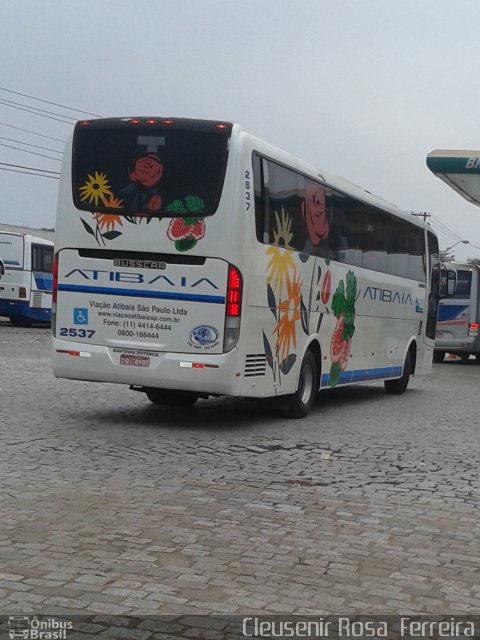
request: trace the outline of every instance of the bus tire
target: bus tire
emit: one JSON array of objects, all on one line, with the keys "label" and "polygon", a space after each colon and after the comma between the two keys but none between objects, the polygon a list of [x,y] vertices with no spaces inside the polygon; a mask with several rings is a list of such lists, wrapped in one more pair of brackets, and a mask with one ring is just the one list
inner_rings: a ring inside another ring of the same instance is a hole
[{"label": "bus tire", "polygon": [[406,355],[401,378],[391,380],[387,380],[384,382],[385,390],[386,392],[392,394],[403,394],[407,388],[409,381],[410,376],[412,373],[412,358],[410,350],[409,350]]},{"label": "bus tire", "polygon": [[306,416],[314,403],[318,387],[318,377],[317,364],[314,355],[310,349],[305,354],[301,365],[297,391],[289,397],[287,413],[290,418],[298,419]]},{"label": "bus tire", "polygon": [[147,389],[145,392],[149,400],[155,405],[177,406],[187,408],[193,406],[198,399],[198,395],[192,392],[175,391],[158,389]]},{"label": "bus tire", "polygon": [[444,361],[445,356],[445,352],[435,351],[434,350],[433,361],[435,363],[440,363]]},{"label": "bus tire", "polygon": [[466,353],[460,353],[459,356],[462,361],[464,361],[464,362],[469,360],[470,354]]}]

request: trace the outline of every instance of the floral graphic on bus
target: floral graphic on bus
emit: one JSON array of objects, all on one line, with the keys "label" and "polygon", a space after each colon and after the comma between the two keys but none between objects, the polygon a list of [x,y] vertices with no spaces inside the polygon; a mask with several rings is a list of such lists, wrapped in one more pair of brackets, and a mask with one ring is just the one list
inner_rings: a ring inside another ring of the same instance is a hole
[{"label": "floral graphic on bus", "polygon": [[317,246],[321,240],[327,237],[329,233],[329,224],[327,216],[325,192],[319,185],[312,183],[307,183],[305,190],[305,197],[302,203],[302,215],[306,225],[310,241],[313,246]]},{"label": "floral graphic on bus", "polygon": [[292,237],[291,230],[291,221],[283,209],[280,213],[275,212],[275,224],[273,235],[276,244],[268,247],[265,254],[269,259],[267,267],[267,299],[268,305],[275,319],[275,324],[272,331],[274,337],[273,348],[267,335],[263,331],[263,341],[267,362],[272,370],[274,378],[280,382],[281,374],[285,375],[289,373],[297,358],[295,351],[297,346],[297,324],[301,319],[303,304],[301,293],[302,281],[296,267],[294,259],[294,253],[290,245]]},{"label": "floral graphic on bus", "polygon": [[121,217],[115,214],[97,213],[95,216],[98,227],[101,229],[105,228],[107,231],[114,230],[116,225],[123,226],[123,223]]},{"label": "floral graphic on bus", "polygon": [[332,297],[332,310],[337,320],[331,337],[330,354],[332,362],[329,375],[329,386],[335,386],[339,382],[341,373],[346,368],[350,352],[352,339],[355,329],[355,304],[357,293],[357,287],[356,278],[353,272],[349,270],[346,276],[346,286],[343,280],[340,281]]},{"label": "floral graphic on bus", "polygon": [[161,210],[162,200],[157,183],[161,180],[163,173],[163,165],[158,157],[152,154],[147,154],[134,159],[131,163],[127,173],[131,182],[119,191],[124,198],[129,209],[138,209],[141,211],[149,210],[153,212]]},{"label": "floral graphic on bus", "polygon": [[295,265],[293,257],[292,246],[290,245],[293,235],[290,230],[292,225],[290,219],[286,214],[283,207],[280,216],[275,211],[276,227],[273,231],[274,241],[275,244],[267,248],[266,253],[270,258],[267,268],[267,280],[278,293],[281,297],[283,284],[288,275],[289,270],[295,270]]},{"label": "floral graphic on bus", "polygon": [[100,199],[101,200],[106,196],[112,194],[107,178],[106,174],[95,171],[93,175],[89,175],[85,184],[80,187],[80,200],[83,201],[88,200],[89,204],[95,204],[97,207]]},{"label": "floral graphic on bus", "polygon": [[282,363],[288,357],[291,345],[296,349],[296,324],[300,317],[300,306],[301,282],[296,272],[294,272],[292,280],[288,275],[286,279],[287,297],[282,301],[280,301],[278,306],[279,318],[274,330],[277,335],[275,345],[275,349],[279,356]]},{"label": "floral graphic on bus", "polygon": [[[121,214],[92,211],[92,223],[80,218],[86,232],[94,237],[98,244],[105,246],[107,240],[112,241],[123,234],[118,227],[124,227],[124,221],[136,225],[145,220],[148,224],[152,219],[152,214],[161,210],[163,201],[158,186],[163,174],[164,167],[158,157],[152,154],[146,154],[133,159],[127,171],[130,182],[119,190],[119,195],[114,195],[106,172],[94,171],[88,175],[86,181],[79,188],[80,200],[89,202],[94,210],[99,204],[109,209],[139,209],[139,213],[121,216]],[[163,209],[170,216],[177,212],[179,216],[169,220],[166,236],[175,243],[176,250],[183,252],[192,249],[205,235],[205,222],[201,214],[204,209],[204,201],[198,196],[188,195],[185,200],[175,199]]]},{"label": "floral graphic on bus", "polygon": [[[171,219],[167,231],[167,237],[171,240],[175,242],[175,248],[180,252],[186,251],[194,247],[205,235],[205,223],[203,217],[180,217]],[[194,196],[187,196],[185,199],[185,204],[180,200],[176,200],[166,207],[166,211],[171,212],[184,212],[185,210],[192,214],[201,213],[204,208],[204,202],[201,198]]]}]

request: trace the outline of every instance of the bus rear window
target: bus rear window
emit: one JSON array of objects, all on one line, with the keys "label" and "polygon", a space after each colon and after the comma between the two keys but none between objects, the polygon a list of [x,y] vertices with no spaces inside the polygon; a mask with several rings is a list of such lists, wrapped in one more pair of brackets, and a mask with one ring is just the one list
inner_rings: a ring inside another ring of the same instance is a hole
[{"label": "bus rear window", "polygon": [[472,275],[472,271],[461,270],[457,270],[457,282],[455,291],[454,298],[466,298],[470,297]]},{"label": "bus rear window", "polygon": [[228,154],[228,142],[231,132],[231,124],[210,121],[142,119],[102,119],[83,122],[76,125],[74,136],[72,166],[73,201],[77,209],[128,216],[143,215],[162,217],[193,217],[211,215],[216,211],[222,190]]}]

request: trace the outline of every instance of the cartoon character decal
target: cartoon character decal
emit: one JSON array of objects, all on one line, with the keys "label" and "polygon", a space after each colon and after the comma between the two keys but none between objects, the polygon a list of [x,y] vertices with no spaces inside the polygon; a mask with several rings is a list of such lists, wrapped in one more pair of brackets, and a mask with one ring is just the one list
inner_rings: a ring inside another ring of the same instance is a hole
[{"label": "cartoon character decal", "polygon": [[[163,200],[159,185],[165,168],[156,154],[144,154],[133,159],[126,172],[130,181],[114,195],[106,173],[95,171],[89,174],[84,184],[79,187],[80,200],[92,205],[92,209],[101,205],[110,209],[118,209],[127,208],[131,211],[137,209],[142,212],[130,215],[124,215],[92,211],[92,222],[80,218],[86,232],[93,236],[99,245],[105,246],[107,241],[111,241],[122,235],[120,228],[124,226],[124,221],[133,224],[139,224],[144,220],[150,224],[154,214],[162,210]],[[178,212],[179,216],[175,218],[170,217],[166,235],[175,245],[176,250],[183,252],[192,249],[205,235],[205,222],[201,214],[204,209],[204,201],[198,196],[188,195],[184,201],[177,199],[165,206],[163,210],[170,214]],[[182,217],[188,211],[188,217]],[[155,216],[159,221],[163,218]]]}]

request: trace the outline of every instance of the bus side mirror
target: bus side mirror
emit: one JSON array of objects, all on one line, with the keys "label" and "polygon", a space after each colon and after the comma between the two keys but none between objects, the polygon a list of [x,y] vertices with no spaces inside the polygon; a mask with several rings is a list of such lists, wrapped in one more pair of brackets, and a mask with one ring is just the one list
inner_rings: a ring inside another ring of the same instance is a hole
[{"label": "bus side mirror", "polygon": [[4,274],[5,276],[5,265],[2,259],[0,257],[0,279]]},{"label": "bus side mirror", "polygon": [[440,297],[444,298],[447,297],[451,297],[454,295],[456,286],[456,272],[452,270],[442,270],[442,274],[440,284]]}]

